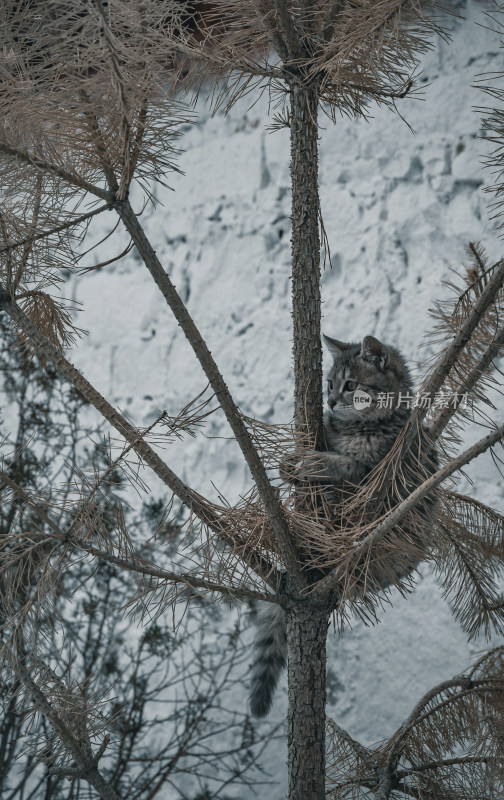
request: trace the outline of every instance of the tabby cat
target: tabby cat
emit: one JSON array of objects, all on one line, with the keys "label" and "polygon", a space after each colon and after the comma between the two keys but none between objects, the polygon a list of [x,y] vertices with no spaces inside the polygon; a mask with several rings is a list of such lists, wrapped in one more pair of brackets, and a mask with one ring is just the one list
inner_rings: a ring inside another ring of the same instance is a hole
[{"label": "tabby cat", "polygon": [[[327,452],[307,451],[294,467],[287,460],[281,469],[282,476],[291,482],[316,482],[325,486],[326,497],[331,495],[331,487],[339,487],[346,483],[359,484],[390,450],[411,413],[412,385],[409,371],[403,358],[395,348],[384,345],[373,336],[365,336],[361,345],[344,343],[326,336],[325,340],[334,360],[328,376],[328,411],[324,418],[327,446]],[[250,706],[253,716],[263,717],[269,712],[276,684],[287,660],[287,643],[284,610],[276,604],[261,603],[257,613],[254,662],[251,669]],[[412,490],[421,480],[413,466],[420,461],[424,478],[436,469],[436,454],[429,445],[424,428],[417,444],[413,446],[403,460],[403,473],[407,476],[405,482],[397,487],[392,503],[398,502]],[[420,508],[420,513],[432,523],[435,501],[428,496]],[[376,573],[376,584],[386,589],[391,577]],[[405,574],[404,565],[402,561],[400,566],[390,565],[398,578]],[[419,558],[408,566],[407,573],[416,568]]]}]

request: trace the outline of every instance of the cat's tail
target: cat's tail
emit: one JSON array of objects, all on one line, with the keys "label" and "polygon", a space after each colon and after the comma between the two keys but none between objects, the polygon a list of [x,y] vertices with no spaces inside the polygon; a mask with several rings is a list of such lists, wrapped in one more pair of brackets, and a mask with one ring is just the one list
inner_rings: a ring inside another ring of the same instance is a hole
[{"label": "cat's tail", "polygon": [[257,629],[254,644],[254,658],[251,669],[250,696],[250,705],[251,713],[257,717],[263,717],[267,715],[271,707],[273,695],[281,672],[286,667],[287,657],[287,645],[285,612],[278,604],[263,602],[258,605],[256,620]]}]

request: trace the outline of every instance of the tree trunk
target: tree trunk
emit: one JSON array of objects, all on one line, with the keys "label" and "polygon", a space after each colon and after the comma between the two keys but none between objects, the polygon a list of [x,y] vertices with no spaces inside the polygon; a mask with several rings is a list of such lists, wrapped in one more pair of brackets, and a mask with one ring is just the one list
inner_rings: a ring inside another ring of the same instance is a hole
[{"label": "tree trunk", "polygon": [[[295,387],[295,425],[297,433],[308,433],[316,449],[325,449],[322,416],[322,358],[320,334],[321,315],[318,168],[317,86],[301,87],[294,78],[291,85],[292,271],[293,327],[293,344]],[[288,718],[288,746],[289,800],[322,800],[325,796],[325,715],[326,693],[326,641],[329,610],[314,607],[306,597],[287,610],[288,670],[289,701]]]},{"label": "tree trunk", "polygon": [[308,431],[313,439],[316,449],[323,449],[322,402],[322,357],[320,335],[321,309],[320,286],[320,256],[318,170],[318,134],[317,119],[318,93],[316,85],[304,89],[293,80],[291,87],[291,168],[292,194],[292,287],[293,309],[293,344],[295,387],[295,424],[298,431]]},{"label": "tree trunk", "polygon": [[308,606],[302,607],[297,606],[287,611],[288,668],[289,703],[287,723],[288,731],[289,800],[322,800],[325,796],[325,716],[326,694],[326,642],[329,611]]}]

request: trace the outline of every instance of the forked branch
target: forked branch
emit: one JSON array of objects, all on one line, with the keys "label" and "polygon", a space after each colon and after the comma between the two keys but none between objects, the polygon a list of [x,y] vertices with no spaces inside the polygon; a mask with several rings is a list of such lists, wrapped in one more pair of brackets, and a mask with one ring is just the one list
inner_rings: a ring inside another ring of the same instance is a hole
[{"label": "forked branch", "polygon": [[[502,677],[502,648],[496,648],[486,653],[465,675],[458,675],[433,687],[420,699],[404,722],[388,741],[381,742],[373,749],[365,749],[338,726],[333,726],[334,734],[331,749],[333,775],[329,772],[331,783],[327,796],[335,800],[342,800],[349,795],[346,790],[359,787],[369,790],[375,800],[387,800],[391,797],[407,796],[423,800],[456,796],[462,800],[472,800],[477,795],[470,793],[477,784],[479,797],[494,797],[491,787],[496,788],[495,778],[501,787],[502,763],[502,751],[499,746],[492,752],[481,749],[493,719],[492,714],[501,714],[504,694],[504,681]],[[465,781],[465,769],[470,771],[473,780],[467,785]],[[460,793],[452,794],[453,787],[458,787]],[[328,721],[329,731],[333,721]]]}]

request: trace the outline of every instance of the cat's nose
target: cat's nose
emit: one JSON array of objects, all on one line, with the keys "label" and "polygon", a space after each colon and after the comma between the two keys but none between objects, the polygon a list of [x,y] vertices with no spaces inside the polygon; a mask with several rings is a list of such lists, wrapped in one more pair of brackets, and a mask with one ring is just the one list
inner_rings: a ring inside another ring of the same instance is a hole
[{"label": "cat's nose", "polygon": [[332,409],[336,403],[335,399],[329,398],[327,402],[328,402],[329,407]]}]

